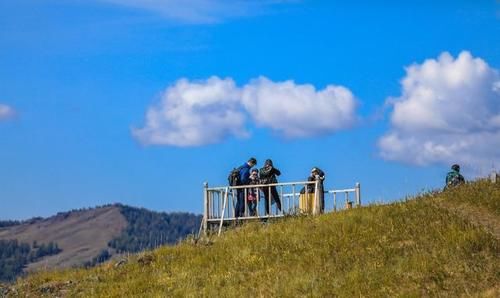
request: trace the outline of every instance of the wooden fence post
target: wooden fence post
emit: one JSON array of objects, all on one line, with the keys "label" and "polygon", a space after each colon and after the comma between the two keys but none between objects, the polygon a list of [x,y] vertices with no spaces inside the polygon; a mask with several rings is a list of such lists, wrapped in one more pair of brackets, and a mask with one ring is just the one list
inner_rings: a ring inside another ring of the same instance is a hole
[{"label": "wooden fence post", "polygon": [[319,187],[320,179],[319,175],[316,175],[315,178],[315,185],[314,200],[313,211],[313,215],[317,215],[321,213],[320,202],[320,191]]},{"label": "wooden fence post", "polygon": [[493,183],[497,183],[498,180],[499,182],[499,175],[495,172],[497,171],[492,171],[492,173],[490,175],[490,181]]},{"label": "wooden fence post", "polygon": [[208,225],[209,207],[209,199],[208,186],[208,182],[204,182],[204,207],[203,226],[203,231],[206,237],[207,233]]},{"label": "wooden fence post", "polygon": [[356,206],[359,207],[361,206],[361,194],[360,183],[358,183],[360,182],[356,183],[355,188],[356,202]]}]

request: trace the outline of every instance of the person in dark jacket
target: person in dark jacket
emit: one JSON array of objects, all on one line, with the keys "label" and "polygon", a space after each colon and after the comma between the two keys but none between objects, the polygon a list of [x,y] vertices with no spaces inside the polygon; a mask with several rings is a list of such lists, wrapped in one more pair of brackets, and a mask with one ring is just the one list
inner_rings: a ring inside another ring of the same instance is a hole
[{"label": "person in dark jacket", "polygon": [[445,189],[455,187],[457,186],[465,183],[465,179],[464,178],[460,173],[460,167],[457,163],[451,166],[451,171],[447,174],[445,183],[446,181]]},{"label": "person in dark jacket", "polygon": [[[276,176],[280,176],[281,172],[273,166],[273,161],[269,159],[265,161],[264,167],[260,169],[259,173],[260,179],[261,184],[273,184],[278,182]],[[263,189],[265,201],[265,207],[266,215],[269,215],[270,209],[270,203],[273,199],[276,203],[277,207],[281,212],[281,203],[279,195],[277,191],[276,186],[270,186]]]},{"label": "person in dark jacket", "polygon": [[[244,185],[248,185],[250,182],[250,172],[251,168],[255,166],[257,164],[257,160],[256,159],[252,157],[244,164],[240,167],[240,175],[239,184],[238,186]],[[244,216],[245,208],[245,190],[243,189],[237,189],[237,201],[235,209],[235,217],[240,217]]]},{"label": "person in dark jacket", "polygon": [[[308,181],[314,181],[319,180],[318,187],[320,202],[320,207],[321,213],[323,213],[325,208],[324,191],[324,186],[325,174],[322,170],[317,167],[313,167],[311,171],[311,175],[309,176]],[[313,184],[308,186],[313,188],[308,191],[311,193],[315,191],[315,185]]]},{"label": "person in dark jacket", "polygon": [[[314,209],[314,201],[315,197],[316,183],[311,183],[303,187],[300,191],[300,196],[299,207],[301,212],[308,213],[312,212]],[[314,182],[318,181],[319,209],[320,212],[323,213],[325,208],[324,195],[325,194],[323,182],[325,178],[325,173],[320,169],[316,167],[313,167],[307,179],[308,182]]]}]

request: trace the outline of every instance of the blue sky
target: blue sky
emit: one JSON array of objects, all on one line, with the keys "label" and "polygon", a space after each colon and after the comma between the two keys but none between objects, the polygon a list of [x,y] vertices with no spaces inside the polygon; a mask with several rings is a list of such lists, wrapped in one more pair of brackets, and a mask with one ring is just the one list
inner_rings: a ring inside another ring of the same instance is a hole
[{"label": "blue sky", "polygon": [[318,166],[327,172],[327,185],[331,188],[345,188],[361,182],[364,202],[389,201],[426,189],[440,187],[451,162],[461,162],[469,178],[487,174],[493,165],[499,168],[500,126],[500,5],[494,1],[423,1],[326,1],[92,0],[0,1],[0,219],[20,219],[36,216],[46,216],[68,209],[118,202],[157,210],[202,212],[202,181],[215,185],[225,184],[228,171],[254,156],[261,162],[271,157],[283,173],[280,181],[294,181],[304,179],[312,166]]}]

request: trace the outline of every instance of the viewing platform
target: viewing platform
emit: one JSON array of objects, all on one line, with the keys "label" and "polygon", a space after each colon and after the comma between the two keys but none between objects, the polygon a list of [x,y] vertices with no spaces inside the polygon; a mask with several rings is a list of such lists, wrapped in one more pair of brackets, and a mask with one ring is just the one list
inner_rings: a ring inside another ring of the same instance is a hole
[{"label": "viewing platform", "polygon": [[[224,224],[237,221],[263,220],[273,218],[280,218],[286,216],[305,214],[317,215],[322,213],[335,212],[339,210],[346,209],[361,205],[361,190],[360,183],[356,183],[353,188],[339,189],[324,189],[324,207],[321,192],[323,188],[320,181],[307,181],[254,185],[235,186],[209,187],[208,183],[204,183],[204,212],[202,226],[201,228],[205,234],[209,231],[215,231],[217,228],[219,235]],[[271,198],[271,191],[272,187],[276,187],[281,203],[281,210],[278,209],[276,204],[271,200],[265,201],[264,191],[268,191]],[[245,200],[243,216],[236,217],[237,192],[243,192]],[[251,211],[249,198],[249,194],[255,194],[256,208]],[[266,212],[265,204],[269,204],[269,213]]]}]

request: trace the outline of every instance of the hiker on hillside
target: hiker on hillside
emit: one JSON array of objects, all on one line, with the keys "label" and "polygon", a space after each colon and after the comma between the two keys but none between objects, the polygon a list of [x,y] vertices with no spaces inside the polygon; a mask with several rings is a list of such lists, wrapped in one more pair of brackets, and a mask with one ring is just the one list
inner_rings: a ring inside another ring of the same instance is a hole
[{"label": "hiker on hillside", "polygon": [[[250,172],[251,168],[257,164],[257,160],[252,157],[245,163],[239,168],[239,180],[237,184],[238,186],[247,185],[250,183]],[[235,217],[240,217],[244,216],[245,208],[245,189],[237,189],[237,201],[235,209]]]},{"label": "hiker on hillside", "polygon": [[[273,166],[273,163],[271,159],[267,159],[265,162],[264,167],[260,169],[259,173],[260,179],[260,184],[273,184],[278,182],[276,176],[280,176],[281,172]],[[281,211],[281,202],[277,191],[276,186],[270,186],[263,189],[265,200],[265,207],[266,215],[269,215],[270,207],[270,202],[275,202],[279,211]]]},{"label": "hiker on hillside", "polygon": [[464,178],[460,173],[460,167],[457,163],[451,166],[451,171],[447,174],[446,178],[446,182],[445,189],[451,188],[465,183],[465,179]]},{"label": "hiker on hillside", "polygon": [[[258,197],[260,193],[258,188],[249,188],[247,192],[247,202],[249,210],[249,215],[251,216],[255,216],[256,214],[256,210],[258,202]],[[258,185],[261,183],[260,182],[257,169],[252,169],[251,172],[249,185]]]}]

